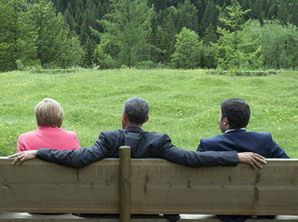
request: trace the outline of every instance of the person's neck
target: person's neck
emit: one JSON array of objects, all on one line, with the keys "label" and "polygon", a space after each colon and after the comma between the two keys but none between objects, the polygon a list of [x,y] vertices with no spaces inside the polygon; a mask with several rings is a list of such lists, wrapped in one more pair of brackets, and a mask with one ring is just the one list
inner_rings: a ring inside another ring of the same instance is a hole
[{"label": "person's neck", "polygon": [[137,125],[139,124],[127,124],[125,128],[128,127],[137,127],[142,128],[142,124]]}]

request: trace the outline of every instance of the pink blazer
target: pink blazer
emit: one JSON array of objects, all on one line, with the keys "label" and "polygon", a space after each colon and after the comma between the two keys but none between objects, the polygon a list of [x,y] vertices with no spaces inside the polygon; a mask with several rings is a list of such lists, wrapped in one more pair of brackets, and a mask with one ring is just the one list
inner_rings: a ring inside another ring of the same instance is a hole
[{"label": "pink blazer", "polygon": [[60,150],[71,150],[80,148],[80,146],[76,133],[69,131],[56,127],[40,127],[37,129],[20,135],[18,141],[18,152],[29,150],[36,150],[40,148],[44,148]]}]

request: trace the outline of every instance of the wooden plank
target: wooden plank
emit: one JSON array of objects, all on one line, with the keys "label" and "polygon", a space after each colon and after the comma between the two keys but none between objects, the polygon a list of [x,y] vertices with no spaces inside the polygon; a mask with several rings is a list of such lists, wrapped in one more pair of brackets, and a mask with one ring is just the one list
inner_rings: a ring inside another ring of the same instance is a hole
[{"label": "wooden plank", "polygon": [[[274,215],[283,214],[298,215],[298,159],[284,160],[268,160],[268,164],[261,170],[254,170],[248,165],[240,164],[236,167],[209,167],[195,168],[183,166],[158,159],[133,159],[131,163],[131,179],[132,189],[131,202],[131,214],[174,214],[181,213],[196,214],[200,213],[209,214],[223,214]],[[27,161],[20,167],[10,165],[12,161],[5,158],[0,158],[0,212],[67,213],[71,212],[90,213],[103,213],[114,214],[119,213],[119,197],[120,193],[119,186],[119,159],[107,159],[99,161],[79,170],[64,167],[38,160]]]},{"label": "wooden plank", "polygon": [[[74,216],[70,214],[46,215],[39,214],[17,213],[0,213],[0,222],[46,222],[76,222],[80,219],[80,222],[92,222],[96,221],[105,222],[120,222],[119,218],[115,217],[102,217],[104,216],[93,218],[86,218]],[[214,216],[210,215],[181,215],[179,222],[202,222],[200,221],[209,222],[219,222],[221,221]],[[133,222],[168,222],[168,220],[164,218],[136,218],[134,217],[130,220]],[[269,222],[298,222],[298,216],[279,216],[275,219]],[[249,219],[245,222],[268,222],[268,220],[262,219]]]},{"label": "wooden plank", "polygon": [[132,160],[132,213],[146,213],[150,214],[157,213],[171,214],[178,213],[195,214],[199,213],[210,214],[228,214],[251,215],[264,215],[289,214],[298,215],[298,159],[288,161],[286,160],[282,161],[268,160],[268,164],[262,170],[254,170],[249,166],[244,164],[240,164],[236,167],[211,167],[195,168],[183,166],[159,160]]},{"label": "wooden plank", "polygon": [[131,199],[131,147],[129,146],[121,146],[119,151],[120,167],[120,221],[123,222],[130,222]]},{"label": "wooden plank", "polygon": [[0,212],[15,212],[16,210],[20,212],[47,213],[67,213],[71,212],[90,213],[119,213],[119,160],[117,159],[100,161],[78,170],[49,163],[39,160],[26,161],[21,167],[11,166],[11,160],[1,158],[0,163]]}]

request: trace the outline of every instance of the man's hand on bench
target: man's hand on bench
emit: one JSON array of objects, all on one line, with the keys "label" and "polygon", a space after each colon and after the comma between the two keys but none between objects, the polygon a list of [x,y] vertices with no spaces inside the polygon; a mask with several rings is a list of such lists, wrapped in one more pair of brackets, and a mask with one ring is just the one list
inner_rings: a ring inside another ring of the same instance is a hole
[{"label": "man's hand on bench", "polygon": [[267,163],[264,157],[256,153],[250,152],[244,152],[242,153],[238,153],[238,156],[239,162],[250,164],[254,169],[262,168],[264,164],[266,164]]},{"label": "man's hand on bench", "polygon": [[36,156],[37,150],[29,150],[31,151],[27,151],[19,152],[15,154],[8,157],[9,158],[10,158],[14,159],[12,163],[12,165],[14,165],[18,164],[19,166],[22,165],[23,162],[27,160],[34,159]]}]

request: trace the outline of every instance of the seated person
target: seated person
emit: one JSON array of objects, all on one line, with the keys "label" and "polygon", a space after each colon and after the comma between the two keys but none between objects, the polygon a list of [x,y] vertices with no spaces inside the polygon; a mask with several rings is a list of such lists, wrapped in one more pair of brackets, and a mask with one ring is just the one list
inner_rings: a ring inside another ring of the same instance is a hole
[{"label": "seated person", "polygon": [[38,129],[22,134],[19,136],[17,148],[18,152],[30,150],[37,150],[42,147],[43,148],[62,150],[71,150],[80,148],[80,146],[76,133],[62,129],[60,128],[62,124],[64,116],[63,110],[60,104],[56,101],[52,99],[46,98],[40,102],[36,105],[35,110],[36,117]]},{"label": "seated person", "polygon": [[[237,98],[226,99],[221,105],[221,108],[219,121],[219,125],[221,130],[223,134],[201,139],[199,146],[197,151],[237,151],[238,153],[245,152],[252,152],[257,153],[267,158],[289,158],[287,154],[272,140],[272,135],[268,132],[248,132],[244,129],[248,124],[250,117],[250,107],[244,100]],[[251,216],[225,216],[221,215],[223,216],[218,216],[222,221],[227,222],[242,222]],[[272,219],[274,216],[264,216],[268,219]]]}]

